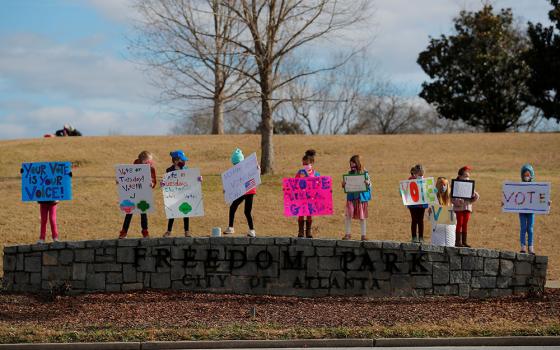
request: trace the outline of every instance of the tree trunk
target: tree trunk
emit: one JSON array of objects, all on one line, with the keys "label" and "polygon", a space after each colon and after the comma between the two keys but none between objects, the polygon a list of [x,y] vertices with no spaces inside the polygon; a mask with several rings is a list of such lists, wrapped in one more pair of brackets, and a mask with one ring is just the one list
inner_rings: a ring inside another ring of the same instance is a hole
[{"label": "tree trunk", "polygon": [[212,130],[212,134],[224,134],[224,104],[221,96],[216,96],[214,99],[213,113]]},{"label": "tree trunk", "polygon": [[273,138],[273,127],[274,129],[272,111],[270,104],[270,92],[266,89],[262,89],[261,100],[262,109],[261,116],[261,166],[261,174],[273,174],[274,159]]}]

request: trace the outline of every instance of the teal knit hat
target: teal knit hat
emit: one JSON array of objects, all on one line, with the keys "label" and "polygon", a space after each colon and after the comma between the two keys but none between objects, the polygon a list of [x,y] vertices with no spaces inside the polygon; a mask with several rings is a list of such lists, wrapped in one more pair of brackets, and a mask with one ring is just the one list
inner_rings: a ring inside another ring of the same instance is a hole
[{"label": "teal knit hat", "polygon": [[231,157],[231,161],[233,165],[235,165],[244,160],[244,156],[242,151],[238,148],[237,147],[233,153],[232,153]]}]

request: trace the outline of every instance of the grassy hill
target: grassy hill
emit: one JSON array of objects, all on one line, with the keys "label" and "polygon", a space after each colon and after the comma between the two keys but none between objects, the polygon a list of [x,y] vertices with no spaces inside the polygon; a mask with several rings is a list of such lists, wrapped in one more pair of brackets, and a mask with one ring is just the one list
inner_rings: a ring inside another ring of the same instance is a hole
[{"label": "grassy hill", "polygon": [[[549,279],[560,279],[560,213],[556,207],[560,201],[560,134],[466,134],[458,135],[331,136],[279,136],[275,138],[276,174],[264,177],[255,199],[254,214],[257,236],[295,236],[297,229],[296,219],[283,217],[281,178],[292,176],[299,169],[304,151],[309,148],[317,149],[315,168],[323,174],[335,178],[335,215],[315,219],[315,237],[342,237],[345,197],[337,182],[347,170],[350,156],[359,153],[371,175],[374,187],[368,222],[368,238],[405,241],[410,239],[410,220],[408,211],[402,204],[398,191],[398,181],[408,177],[411,166],[417,163],[424,164],[427,176],[454,178],[459,167],[468,164],[474,167],[472,175],[481,198],[475,205],[469,229],[469,242],[474,246],[518,251],[519,224],[517,215],[501,213],[501,185],[504,180],[519,180],[519,167],[528,161],[535,166],[538,181],[552,181],[552,210],[549,216],[536,216],[535,243],[537,253],[550,256]],[[132,162],[141,150],[154,152],[159,177],[170,164],[169,151],[180,148],[190,157],[189,167],[200,167],[205,180],[203,184],[206,217],[191,219],[191,230],[195,236],[208,236],[213,226],[227,227],[227,205],[223,199],[220,174],[230,166],[229,156],[235,147],[241,147],[246,155],[259,150],[260,137],[252,135],[222,136],[98,137],[40,139],[0,141],[0,193],[2,213],[0,217],[0,248],[7,244],[32,243],[38,239],[39,211],[37,204],[21,202],[19,169],[22,162],[65,160],[74,162],[73,201],[60,203],[58,209],[59,228],[62,240],[116,238],[122,223],[114,177],[114,164]],[[166,228],[161,191],[155,189],[156,211],[148,218],[152,237],[162,236]],[[235,227],[240,235],[246,232],[245,218],[239,210]],[[134,217],[128,236],[140,237],[139,218]],[[182,227],[177,222],[174,235],[182,235]],[[353,227],[354,237],[359,238],[359,228],[356,222]],[[430,237],[428,220],[426,220],[426,240]]]}]

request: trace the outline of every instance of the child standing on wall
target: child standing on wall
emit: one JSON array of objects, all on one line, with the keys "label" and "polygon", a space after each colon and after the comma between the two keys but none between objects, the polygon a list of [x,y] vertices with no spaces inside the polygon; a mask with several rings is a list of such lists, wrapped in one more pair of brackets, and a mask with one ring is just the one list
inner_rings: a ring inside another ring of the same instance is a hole
[{"label": "child standing on wall", "polygon": [[[156,184],[156,171],[153,162],[153,157],[151,153],[147,151],[142,151],[134,162],[134,164],[146,164],[150,166],[151,178],[151,189],[155,188]],[[119,235],[119,239],[123,239],[127,237],[127,234],[133,214],[126,214],[125,217],[122,228]],[[148,225],[148,221],[147,214],[143,213],[139,215],[141,216],[141,220],[142,236],[145,238],[149,238]]]},{"label": "child standing on wall", "polygon": [[[527,253],[526,246],[526,241],[530,254],[534,254],[533,236],[534,230],[533,230],[535,214],[533,213],[519,213],[520,225],[520,233],[521,253]],[[533,167],[529,164],[526,164],[521,167],[521,180],[524,182],[533,182],[535,175]],[[525,240],[527,235],[528,242]]]},{"label": "child standing on wall", "polygon": [[[456,226],[456,234],[455,247],[470,247],[467,242],[468,223],[473,209],[472,204],[479,199],[479,194],[475,191],[471,199],[453,198],[452,200],[454,212],[455,211],[457,223]],[[457,180],[470,180],[470,171],[473,169],[469,166],[461,167],[458,172]]]},{"label": "child standing on wall", "polygon": [[[188,159],[182,150],[178,150],[170,152],[171,159],[173,164],[168,168],[166,169],[166,173],[187,168],[186,163]],[[191,237],[189,229],[189,217],[183,217],[184,231],[184,237]],[[170,237],[173,229],[174,219],[170,218],[168,221],[167,230],[162,237]],[[202,182],[202,175],[198,179],[199,182]]]},{"label": "child standing on wall", "polygon": [[[247,221],[249,229],[247,236],[250,237],[256,237],[256,233],[254,227],[252,215],[252,209],[254,196],[256,193],[256,188],[253,188],[245,193],[245,194],[231,203],[229,210],[229,225],[226,231],[224,231],[224,234],[234,234],[234,224],[235,214],[241,202],[245,201],[244,211]],[[231,157],[231,161],[234,166],[244,160],[244,156],[242,151],[238,147],[233,153]]]},{"label": "child standing on wall", "polygon": [[[434,245],[454,246],[456,226],[455,224],[444,224],[436,223],[432,229],[431,242]],[[452,206],[451,193],[451,189],[449,185],[449,181],[444,177],[438,177],[436,182],[437,196],[439,204],[444,209],[437,215],[450,215],[455,216]],[[432,213],[430,208],[429,210],[429,215],[436,215],[436,213]],[[453,222],[456,222],[454,218]]]},{"label": "child standing on wall", "polygon": [[[411,241],[414,243],[423,243],[424,223],[424,217],[425,211],[428,206],[427,204],[420,204],[418,205],[409,205],[408,208],[410,212],[411,218]],[[425,171],[421,164],[416,164],[411,170],[411,175],[408,179],[410,180],[415,179],[423,179]]]},{"label": "child standing on wall", "polygon": [[[315,160],[316,151],[312,149],[309,150],[307,150],[302,158],[302,162],[303,168],[298,171],[295,176],[296,178],[313,177],[317,177],[321,174],[313,169],[314,160]],[[312,227],[312,216],[298,216],[298,238],[304,238],[304,230],[305,232],[305,238],[313,238],[311,231]]]},{"label": "child standing on wall", "polygon": [[[345,210],[345,233],[344,240],[349,240],[351,237],[351,220],[353,219],[360,220],[361,236],[362,241],[366,241],[366,221],[368,217],[368,203],[371,198],[371,182],[369,176],[368,171],[363,168],[359,154],[351,157],[349,162],[350,168],[349,174],[361,175],[365,175],[365,182],[368,190],[366,192],[354,193],[347,193],[347,198]],[[343,188],[347,185],[343,180],[342,186]]]}]

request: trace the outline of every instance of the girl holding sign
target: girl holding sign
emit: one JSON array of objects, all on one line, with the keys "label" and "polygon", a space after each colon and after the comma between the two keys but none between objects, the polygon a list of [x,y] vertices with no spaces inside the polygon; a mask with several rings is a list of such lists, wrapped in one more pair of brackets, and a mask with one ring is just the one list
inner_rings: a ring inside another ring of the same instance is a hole
[{"label": "girl holding sign", "polygon": [[[173,163],[170,167],[166,169],[166,173],[184,169],[186,167],[186,163],[188,159],[182,150],[171,151],[170,154]],[[183,217],[184,235],[186,237],[191,237],[189,230],[189,217]],[[168,221],[167,230],[162,237],[170,237],[173,229],[174,219],[170,218]],[[198,177],[198,182],[202,182],[202,176]]]},{"label": "girl holding sign", "polygon": [[[156,184],[156,171],[153,162],[153,157],[151,153],[147,151],[142,151],[134,162],[134,164],[146,164],[150,165],[151,181],[151,189],[155,188]],[[119,235],[119,239],[123,239],[127,237],[127,233],[132,219],[133,213],[127,215],[126,213],[122,228]],[[141,219],[142,236],[145,238],[149,238],[148,225],[148,221],[147,214],[143,213],[141,215],[140,213]]]},{"label": "girl holding sign", "polygon": [[[371,183],[368,172],[362,166],[360,157],[359,155],[355,155],[350,158],[350,169],[349,174],[356,175],[365,175],[365,184],[368,190],[364,192],[359,192],[347,193],[347,198],[345,212],[345,233],[344,240],[349,240],[351,237],[351,220],[353,219],[360,220],[361,236],[362,241],[366,241],[366,220],[368,217],[368,203],[371,198]],[[345,188],[347,182],[343,182],[341,187]]]},{"label": "girl holding sign", "polygon": [[[520,233],[521,253],[527,253],[526,248],[526,234],[529,241],[527,243],[530,254],[534,254],[533,237],[533,230],[535,214],[533,213],[519,213],[520,225]],[[521,180],[524,182],[533,182],[535,174],[533,167],[529,164],[524,164],[521,169]]]},{"label": "girl holding sign", "polygon": [[[317,177],[321,174],[313,169],[314,159],[316,151],[312,149],[306,151],[302,159],[303,168],[298,171],[295,176],[296,178],[311,177]],[[311,231],[312,225],[312,216],[298,216],[298,237],[303,239],[304,235],[304,223],[305,225],[305,237],[309,238],[313,238]]]},{"label": "girl holding sign", "polygon": [[[411,234],[413,243],[423,243],[424,221],[424,217],[425,211],[428,206],[427,204],[420,204],[418,205],[409,205],[408,208],[410,212],[411,218]],[[424,167],[420,164],[416,164],[411,170],[411,175],[408,180],[416,179],[420,179],[424,177]]]},{"label": "girl holding sign", "polygon": [[[479,194],[475,191],[473,191],[473,195],[471,199],[459,198],[452,198],[453,208],[455,212],[457,221],[456,228],[456,234],[455,247],[470,247],[467,242],[468,223],[473,209],[472,204],[479,199]],[[461,167],[458,172],[457,180],[470,180],[470,172],[472,168],[468,166]]]},{"label": "girl holding sign", "polygon": [[[229,225],[226,231],[224,231],[224,234],[234,234],[234,224],[235,214],[240,204],[245,201],[244,213],[246,217],[249,228],[248,237],[256,237],[256,233],[254,229],[252,214],[253,199],[256,192],[256,187],[246,192],[243,196],[242,196],[231,203],[229,210]],[[242,151],[238,147],[233,153],[231,157],[231,161],[234,166],[239,163],[245,159]]]},{"label": "girl holding sign", "polygon": [[444,177],[438,177],[436,182],[437,196],[439,206],[430,206],[428,213],[432,223],[432,230],[431,241],[433,245],[454,246],[456,228],[455,221],[456,221],[454,212],[452,207],[451,192],[451,187],[448,180]]}]

